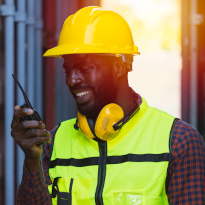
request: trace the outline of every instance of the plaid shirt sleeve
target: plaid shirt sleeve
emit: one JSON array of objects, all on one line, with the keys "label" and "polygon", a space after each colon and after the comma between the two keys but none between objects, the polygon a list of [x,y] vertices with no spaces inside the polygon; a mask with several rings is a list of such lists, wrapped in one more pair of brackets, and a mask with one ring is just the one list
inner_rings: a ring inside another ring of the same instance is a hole
[{"label": "plaid shirt sleeve", "polygon": [[[17,193],[17,205],[50,205],[52,204],[50,196],[48,190],[47,186],[52,183],[51,182],[48,171],[49,167],[49,163],[52,151],[53,144],[53,140],[51,140],[51,142],[43,145],[43,152],[42,165],[40,169],[35,172],[30,174],[24,164],[22,181]],[[51,138],[53,139],[54,134],[59,126],[56,126],[51,132]]]},{"label": "plaid shirt sleeve", "polygon": [[205,145],[202,136],[190,125],[180,120],[177,122],[173,131],[172,140],[172,157],[169,168],[168,167],[167,180],[168,184],[167,191],[168,198],[171,205],[205,205]]}]

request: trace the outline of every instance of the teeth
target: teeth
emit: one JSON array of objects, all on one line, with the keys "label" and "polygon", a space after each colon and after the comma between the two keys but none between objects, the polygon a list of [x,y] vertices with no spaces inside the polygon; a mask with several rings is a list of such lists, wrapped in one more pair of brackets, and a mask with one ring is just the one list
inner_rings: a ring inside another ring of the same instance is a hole
[{"label": "teeth", "polygon": [[82,91],[84,92],[76,93],[77,98],[78,97],[80,97],[90,92],[88,91]]}]

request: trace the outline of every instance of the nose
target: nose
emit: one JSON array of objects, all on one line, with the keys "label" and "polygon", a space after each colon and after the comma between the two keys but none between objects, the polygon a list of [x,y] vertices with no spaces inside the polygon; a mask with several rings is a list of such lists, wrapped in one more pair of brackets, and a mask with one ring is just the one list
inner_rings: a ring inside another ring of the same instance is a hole
[{"label": "nose", "polygon": [[70,87],[72,87],[81,83],[82,81],[82,77],[78,71],[73,69],[74,70],[70,70],[67,74],[66,72],[66,84]]}]

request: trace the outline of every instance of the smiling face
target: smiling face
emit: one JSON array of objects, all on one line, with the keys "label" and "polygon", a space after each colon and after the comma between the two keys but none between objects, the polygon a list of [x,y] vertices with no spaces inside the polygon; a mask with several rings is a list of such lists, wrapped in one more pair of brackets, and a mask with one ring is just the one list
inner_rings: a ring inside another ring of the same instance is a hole
[{"label": "smiling face", "polygon": [[73,54],[71,55],[63,55],[64,62],[63,66],[66,74],[66,83],[70,90],[77,103],[78,109],[80,113],[88,117],[92,118],[96,118],[99,113],[104,106],[110,103],[116,103],[117,87],[116,79],[113,67],[114,63],[114,57],[97,55],[93,54]]}]

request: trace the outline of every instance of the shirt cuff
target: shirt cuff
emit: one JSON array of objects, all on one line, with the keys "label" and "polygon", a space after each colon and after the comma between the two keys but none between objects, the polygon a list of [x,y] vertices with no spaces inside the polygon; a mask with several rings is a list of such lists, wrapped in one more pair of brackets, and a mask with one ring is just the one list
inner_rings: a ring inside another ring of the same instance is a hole
[{"label": "shirt cuff", "polygon": [[40,189],[44,190],[45,188],[45,182],[44,178],[43,169],[41,165],[40,168],[36,171],[32,173],[29,173],[29,172],[26,167],[24,161],[23,174],[21,186],[25,189],[31,193],[33,192],[33,189],[34,187]]}]

